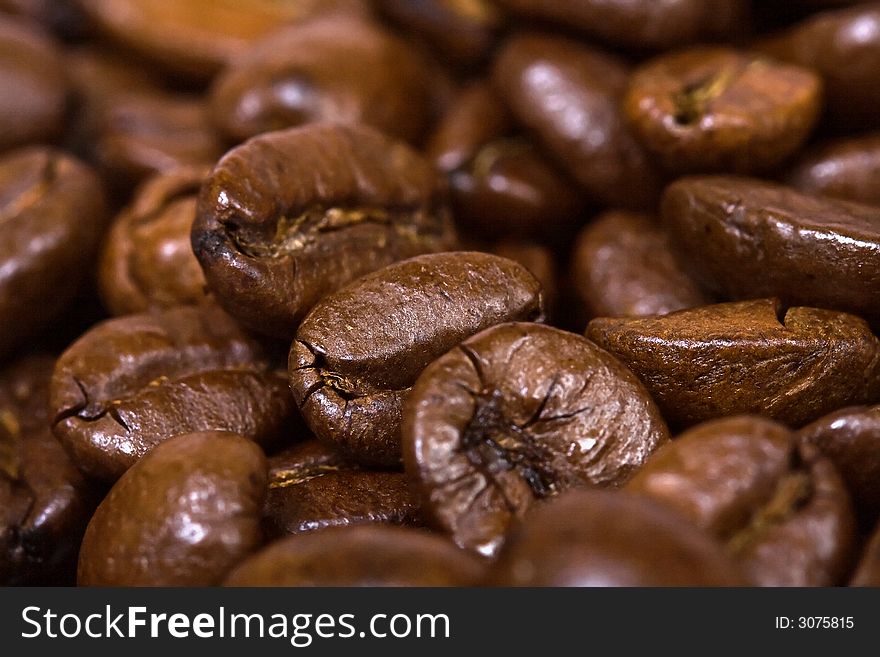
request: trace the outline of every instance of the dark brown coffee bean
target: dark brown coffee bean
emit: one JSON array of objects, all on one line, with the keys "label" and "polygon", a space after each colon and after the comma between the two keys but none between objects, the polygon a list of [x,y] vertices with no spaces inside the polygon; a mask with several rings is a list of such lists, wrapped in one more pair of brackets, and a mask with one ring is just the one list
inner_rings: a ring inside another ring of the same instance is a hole
[{"label": "dark brown coffee bean", "polygon": [[620,104],[627,85],[628,71],[624,63],[613,55],[567,39],[545,35],[523,35],[511,38],[502,48],[494,63],[493,80],[496,88],[518,121],[537,135],[542,144],[593,197],[607,204],[639,209],[652,206],[659,194],[659,180],[646,154],[625,125]]},{"label": "dark brown coffee bean", "polygon": [[87,42],[76,44],[64,52],[65,67],[77,104],[84,105],[99,105],[109,101],[121,94],[143,92],[159,92],[162,86],[160,78],[155,72],[144,67],[140,61],[131,58],[125,53],[97,44]]},{"label": "dark brown coffee bean", "polygon": [[880,211],[875,207],[807,196],[786,187],[754,179],[720,176],[682,178],[667,188],[662,202],[662,218],[683,266],[709,291],[721,297],[739,299],[779,296],[785,305],[805,305],[836,309],[861,315],[870,321],[880,321]]},{"label": "dark brown coffee bean", "polygon": [[659,3],[654,0],[564,0],[499,0],[499,4],[528,18],[537,18],[555,22],[563,27],[577,29],[592,37],[597,37],[612,44],[641,49],[668,48],[726,32],[745,17],[747,5],[739,0],[673,0]]},{"label": "dark brown coffee bean", "polygon": [[821,195],[874,205],[880,205],[880,133],[876,132],[860,136],[827,143],[808,152],[793,165],[786,178],[787,183],[800,191],[814,195]]},{"label": "dark brown coffee bean", "polygon": [[823,417],[801,429],[799,436],[807,442],[814,445],[833,463],[847,485],[863,524],[872,525],[880,518],[880,406],[852,407],[840,410]]},{"label": "dark brown coffee bean", "polygon": [[477,82],[460,92],[432,136],[426,148],[427,156],[449,179],[453,207],[458,225],[469,231],[493,237],[499,234],[519,236],[528,235],[547,241],[554,239],[558,230],[572,224],[582,212],[583,204],[574,185],[543,156],[526,136],[515,134],[510,119],[489,87]]},{"label": "dark brown coffee bean", "polygon": [[161,93],[161,81],[153,72],[145,68],[143,64],[121,52],[87,42],[73,46],[64,53],[66,73],[72,88],[72,96],[65,143],[77,153],[82,154],[95,161],[95,142],[104,128],[103,124],[110,108],[126,96],[134,94],[154,95]]},{"label": "dark brown coffee bean", "polygon": [[502,26],[503,18],[499,9],[492,0],[417,0],[377,0],[375,4],[382,15],[397,23],[415,37],[425,40],[447,60],[462,66],[473,65],[485,59],[494,43],[496,34]]},{"label": "dark brown coffee bean", "polygon": [[232,139],[240,141],[264,132],[320,121],[370,125],[391,136],[411,141],[418,139],[424,131],[431,113],[431,72],[419,52],[380,26],[363,20],[335,17],[291,26],[273,33],[253,46],[215,81],[211,95],[213,121]]},{"label": "dark brown coffee bean", "polygon": [[338,12],[363,14],[367,12],[363,0],[195,0],[171,3],[161,0],[77,0],[98,28],[110,38],[128,49],[132,49],[175,72],[208,78],[225,64],[245,52],[253,42],[281,25],[310,19],[321,14]]},{"label": "dark brown coffee bean", "polygon": [[865,547],[862,553],[860,561],[849,583],[850,586],[863,587],[880,587],[880,526],[879,524]]},{"label": "dark brown coffee bean", "polygon": [[71,453],[79,468],[92,475],[112,482],[159,443],[177,434],[213,430],[233,431],[266,445],[275,440],[294,410],[283,372],[273,370],[261,346],[218,308],[209,306],[183,307],[152,314],[130,315],[97,324],[64,352],[55,366],[50,397],[54,433]]},{"label": "dark brown coffee bean", "polygon": [[402,404],[416,378],[429,363],[466,338],[497,323],[519,320],[541,320],[544,314],[539,283],[524,267],[510,260],[480,252],[455,252],[423,255],[394,264],[359,279],[320,301],[301,323],[290,353],[290,387],[305,420],[317,437],[366,463],[389,466],[401,463],[400,422]]},{"label": "dark brown coffee bean", "polygon": [[219,584],[231,568],[261,545],[260,514],[266,491],[266,461],[261,449],[252,441],[233,433],[209,431],[178,436],[157,447],[122,476],[98,508],[86,531],[79,557],[78,584],[82,586],[211,586]]},{"label": "dark brown coffee bean", "polygon": [[822,82],[811,70],[766,59],[723,46],[709,47],[703,46],[663,55],[640,66],[632,75],[624,102],[624,112],[635,134],[666,170],[678,173],[716,171],[748,173],[771,170],[800,148],[812,130],[820,113]]},{"label": "dark brown coffee bean", "polygon": [[678,515],[659,504],[630,493],[595,490],[569,492],[533,510],[512,532],[491,572],[490,583],[505,586],[627,587],[634,586],[742,586],[748,583],[721,545]]},{"label": "dark brown coffee bean", "polygon": [[68,87],[63,71],[63,61],[58,49],[49,36],[32,23],[0,14],[0,87],[3,91],[3,100],[0,106],[0,151],[16,146],[37,142],[48,143],[62,132]]},{"label": "dark brown coffee bean", "polygon": [[683,434],[656,452],[627,485],[626,490],[645,495],[667,506],[722,541],[741,567],[755,584],[763,586],[832,586],[840,583],[849,566],[854,545],[855,525],[851,504],[843,483],[829,460],[822,458],[813,446],[800,446],[793,433],[783,426],[759,417],[741,416],[705,423]]},{"label": "dark brown coffee bean", "polygon": [[225,586],[248,587],[286,587],[343,586],[347,587],[408,586],[434,587],[475,586],[482,579],[485,567],[479,559],[456,547],[444,538],[417,529],[378,525],[363,525],[352,527],[335,527],[286,538],[275,542],[243,562],[226,579]]},{"label": "dark brown coffee bean", "polygon": [[284,487],[286,481],[304,481],[313,477],[340,471],[350,471],[363,469],[360,465],[338,450],[310,436],[305,440],[283,449],[273,455],[268,459],[270,484],[276,483],[278,487]]},{"label": "dark brown coffee bean", "polygon": [[405,474],[398,472],[378,472],[347,469],[329,472],[326,466],[313,471],[303,468],[295,472],[287,469],[282,477],[270,478],[268,495],[264,512],[264,526],[269,537],[276,537],[288,534],[297,534],[335,526],[345,526],[367,523],[383,523],[399,525],[420,525],[418,499],[410,487]]},{"label": "dark brown coffee bean", "polygon": [[456,91],[444,114],[428,140],[425,150],[427,156],[437,169],[447,174],[465,167],[482,145],[495,139],[509,135],[515,129],[511,117],[498,96],[493,91],[490,85],[482,80],[468,84]]},{"label": "dark brown coffee bean", "polygon": [[207,178],[210,169],[195,167],[175,170],[148,180],[139,190],[130,204],[115,221],[105,240],[98,273],[98,279],[102,300],[112,314],[120,315],[201,302],[205,297],[206,284],[202,270],[192,251],[190,235],[201,183]]},{"label": "dark brown coffee bean", "polygon": [[590,322],[586,336],[627,364],[648,388],[671,425],[684,426],[732,414],[760,414],[797,428],[843,406],[880,401],[880,343],[861,318],[842,313],[810,308],[790,308],[784,314],[778,301],[767,299],[706,306],[658,317],[634,318],[598,318]]},{"label": "dark brown coffee bean", "polygon": [[517,262],[526,268],[540,283],[546,316],[553,318],[559,295],[559,278],[553,252],[549,248],[534,242],[519,240],[506,239],[495,243],[490,250],[494,254]]},{"label": "dark brown coffee bean", "polygon": [[489,556],[497,551],[512,520],[523,515],[538,499],[546,498],[573,487],[595,485],[615,487],[623,484],[659,445],[668,439],[667,429],[652,400],[633,374],[608,354],[580,336],[537,324],[512,323],[496,326],[469,339],[429,365],[419,377],[406,402],[403,418],[403,444],[406,469],[421,491],[424,515],[433,525],[451,534],[456,543]]},{"label": "dark brown coffee bean", "polygon": [[224,146],[209,121],[206,102],[195,96],[144,91],[115,94],[96,106],[90,147],[91,155],[107,177],[125,191],[131,186],[155,174],[187,166],[213,165],[223,152]]},{"label": "dark brown coffee bean", "polygon": [[0,372],[0,585],[72,585],[75,581],[77,551],[88,521],[100,498],[100,489],[86,480],[70,460],[61,445],[51,433],[48,415],[48,387],[55,359],[49,356],[38,355],[23,358]]},{"label": "dark brown coffee bean", "polygon": [[850,129],[855,126],[880,126],[880,115],[874,110],[880,102],[880,77],[876,74],[880,65],[880,3],[874,2],[854,7],[834,10],[812,15],[780,34],[757,45],[763,51],[775,57],[813,69],[822,75],[826,90],[825,96],[829,118],[841,128]]},{"label": "dark brown coffee bean", "polygon": [[655,219],[649,216],[633,212],[609,211],[585,226],[577,238],[571,260],[571,281],[578,295],[591,317],[638,316],[663,314],[682,309],[706,305],[709,301],[682,269],[672,251],[668,236]]},{"label": "dark brown coffee bean", "polygon": [[106,218],[104,194],[99,180],[91,170],[79,161],[55,149],[32,147],[9,153],[0,158],[0,226],[3,236],[0,240],[0,357],[55,319],[71,302],[92,264]]},{"label": "dark brown coffee bean", "polygon": [[212,290],[227,310],[252,329],[290,340],[303,316],[320,298],[362,275],[411,256],[451,248],[455,239],[437,176],[424,160],[402,143],[392,141],[371,128],[316,124],[258,136],[225,154],[203,187],[192,235],[193,247]]}]

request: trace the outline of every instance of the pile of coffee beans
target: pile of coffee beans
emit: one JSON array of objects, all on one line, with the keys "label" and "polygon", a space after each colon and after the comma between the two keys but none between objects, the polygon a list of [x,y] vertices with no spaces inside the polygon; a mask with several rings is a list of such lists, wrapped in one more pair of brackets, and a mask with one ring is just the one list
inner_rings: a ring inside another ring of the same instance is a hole
[{"label": "pile of coffee beans", "polygon": [[880,2],[753,0],[0,0],[0,585],[179,586],[880,586]]}]

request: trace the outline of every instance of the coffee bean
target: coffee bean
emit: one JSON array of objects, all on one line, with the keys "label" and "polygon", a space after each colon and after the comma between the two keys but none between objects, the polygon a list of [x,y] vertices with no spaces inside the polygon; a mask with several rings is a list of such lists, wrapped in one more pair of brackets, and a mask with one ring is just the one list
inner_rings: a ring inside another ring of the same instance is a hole
[{"label": "coffee bean", "polygon": [[581,230],[571,257],[571,277],[573,285],[591,317],[641,316],[665,313],[708,304],[708,299],[682,269],[673,254],[668,235],[652,217],[638,213],[619,211],[610,211],[601,215]]},{"label": "coffee bean", "polygon": [[747,4],[738,0],[725,0],[721,2],[710,0],[674,0],[658,3],[651,0],[546,0],[539,2],[528,0],[498,0],[501,5],[528,18],[537,18],[555,22],[561,27],[581,30],[588,36],[602,39],[612,44],[641,49],[674,47],[706,37],[727,32],[738,26],[746,14]]},{"label": "coffee bean", "polygon": [[534,509],[512,532],[490,573],[490,583],[503,586],[606,587],[655,586],[701,587],[706,586],[742,586],[749,583],[721,545],[677,514],[656,503],[633,494],[619,491],[584,490],[569,492]]},{"label": "coffee bean", "polygon": [[632,75],[624,102],[626,116],[638,138],[666,169],[678,173],[716,171],[747,173],[770,170],[785,160],[802,145],[814,127],[821,109],[821,79],[810,70],[758,57],[727,47],[709,47],[703,46],[663,55],[640,66]]},{"label": "coffee bean", "polygon": [[201,184],[208,174],[208,168],[181,168],[152,178],[140,189],[131,203],[115,221],[105,240],[98,274],[101,295],[105,305],[116,315],[144,312],[154,308],[169,308],[174,306],[199,303],[205,299],[205,282],[202,270],[192,251],[190,238],[191,228],[196,212],[197,195]]},{"label": "coffee bean", "polygon": [[498,99],[485,84],[477,83],[461,91],[431,137],[426,148],[428,157],[449,179],[453,208],[458,225],[468,231],[490,237],[502,233],[514,236],[532,236],[546,242],[557,240],[557,232],[571,226],[582,214],[583,204],[573,183],[540,153],[528,137],[515,132]]},{"label": "coffee bean", "polygon": [[620,105],[627,84],[629,72],[624,62],[613,55],[568,39],[537,34],[513,36],[503,46],[493,65],[493,83],[517,120],[538,137],[541,143],[592,196],[604,203],[638,209],[653,206],[659,192],[659,179],[647,155],[626,126]]},{"label": "coffee bean", "polygon": [[850,138],[846,138],[826,143],[806,153],[794,163],[786,178],[788,184],[802,192],[813,195],[821,195],[874,205],[880,205],[880,133],[875,132]]},{"label": "coffee bean", "polygon": [[880,517],[880,462],[877,457],[880,452],[880,406],[850,407],[833,412],[802,428],[798,435],[805,441],[816,446],[833,463],[847,485],[863,525],[872,526]]},{"label": "coffee bean", "polygon": [[0,358],[51,323],[72,301],[89,269],[104,227],[106,212],[104,194],[100,181],[91,169],[76,159],[52,148],[30,147],[0,156],[0,226],[4,232],[0,244]]},{"label": "coffee bean", "polygon": [[34,142],[47,143],[60,135],[63,129],[68,87],[63,71],[63,60],[56,44],[35,24],[0,14],[0,87],[3,91],[3,101],[0,107],[0,151]]},{"label": "coffee bean", "polygon": [[774,419],[797,428],[843,406],[880,400],[880,343],[860,317],[814,308],[783,308],[773,299],[753,301],[728,303],[681,311],[660,317],[632,318],[598,318],[590,322],[586,335],[631,368],[646,386],[671,425],[681,427],[728,415],[754,413]]},{"label": "coffee bean", "polygon": [[97,27],[110,38],[177,73],[205,78],[216,72],[227,62],[244,53],[253,42],[282,24],[306,20],[325,13],[344,12],[365,13],[366,9],[363,0],[288,0],[280,3],[275,0],[192,0],[170,4],[162,0],[80,0],[80,4]]},{"label": "coffee bean", "polygon": [[319,302],[300,325],[290,353],[290,387],[305,420],[316,436],[364,462],[388,466],[400,463],[400,420],[402,404],[410,388],[425,366],[467,337],[493,325],[510,320],[541,320],[543,309],[539,283],[526,269],[512,261],[483,253],[453,252],[423,255],[400,262],[363,277]]},{"label": "coffee bean", "polygon": [[505,239],[495,243],[488,249],[494,254],[517,262],[527,269],[540,283],[546,317],[551,318],[555,317],[560,288],[559,274],[553,252],[548,248],[536,242],[524,240]]},{"label": "coffee bean", "polygon": [[409,0],[375,0],[377,10],[409,31],[412,35],[428,42],[445,59],[462,66],[474,65],[485,59],[494,43],[496,34],[502,26],[503,18],[499,9],[492,0],[467,0],[463,1],[433,0],[420,0],[416,3]]},{"label": "coffee bean", "polygon": [[431,72],[420,53],[380,26],[352,18],[336,17],[294,25],[275,32],[255,45],[214,81],[210,105],[214,120],[230,138],[240,141],[260,133],[320,121],[370,125],[391,136],[414,141],[424,132],[431,112]]},{"label": "coffee bean", "polygon": [[537,501],[574,487],[595,485],[613,487],[622,485],[660,444],[668,439],[667,428],[648,394],[627,368],[580,336],[537,324],[510,323],[493,327],[463,342],[427,367],[417,380],[407,400],[403,416],[403,444],[406,469],[421,491],[424,514],[431,524],[451,534],[457,544],[489,556],[497,551],[513,518],[520,517]]},{"label": "coffee bean", "polygon": [[9,586],[48,584],[72,585],[75,581],[77,551],[87,524],[100,498],[101,488],[84,478],[52,434],[48,417],[48,389],[55,358],[43,354],[23,357],[0,372],[0,585]]},{"label": "coffee bean", "polygon": [[266,489],[266,460],[258,445],[241,436],[225,432],[202,432],[177,436],[159,446],[123,474],[100,505],[88,526],[79,555],[78,584],[82,586],[210,586],[218,584],[231,568],[261,545],[260,512]]},{"label": "coffee bean", "polygon": [[837,9],[812,15],[781,33],[756,44],[759,49],[777,58],[811,68],[822,75],[826,89],[826,100],[829,119],[836,125],[843,128],[880,126],[880,118],[874,109],[880,101],[880,79],[876,74],[880,61],[880,3],[872,2],[853,7]]},{"label": "coffee bean", "polygon": [[292,403],[283,373],[273,369],[264,349],[218,308],[208,305],[201,307],[182,307],[152,314],[131,315],[102,322],[86,333],[59,358],[53,375],[50,399],[54,432],[83,471],[112,482],[158,444],[177,434],[211,430],[233,431],[266,445],[275,440],[291,417]]},{"label": "coffee bean", "polygon": [[189,95],[139,91],[120,94],[95,107],[96,115],[93,120],[94,133],[88,137],[91,156],[109,179],[124,192],[137,183],[153,175],[188,166],[211,166],[223,153],[223,145],[218,135],[209,122],[206,103],[200,98]]},{"label": "coffee bean", "polygon": [[803,195],[789,188],[760,180],[721,176],[684,178],[670,185],[665,192],[662,204],[662,218],[683,266],[710,292],[726,298],[748,299],[778,295],[786,305],[804,305],[836,309],[861,315],[872,321],[880,321],[880,211],[874,207]]},{"label": "coffee bean", "polygon": [[626,490],[645,495],[667,506],[722,541],[750,579],[760,586],[831,586],[839,584],[849,567],[854,546],[855,524],[851,504],[843,483],[830,461],[821,457],[814,447],[799,444],[792,432],[783,426],[759,417],[739,416],[705,423],[686,432],[656,452],[627,485]]},{"label": "coffee bean", "polygon": [[366,523],[381,523],[407,525],[422,525],[418,500],[405,476],[397,471],[368,471],[360,464],[313,438],[285,449],[269,458],[269,488],[264,509],[263,526],[267,537],[274,538],[288,534],[297,534],[333,526],[344,526]]},{"label": "coffee bean", "polygon": [[351,527],[335,527],[286,538],[275,542],[240,564],[226,579],[226,586],[263,587],[274,586],[295,587],[334,586],[357,587],[400,586],[439,587],[476,585],[483,577],[485,567],[479,559],[456,547],[443,538],[418,529],[373,525]]},{"label": "coffee bean", "polygon": [[349,470],[327,471],[326,467],[314,472],[302,467],[298,470],[286,469],[282,475],[270,479],[264,518],[265,533],[271,537],[308,532],[330,527],[345,526],[368,523],[383,523],[399,525],[420,525],[418,501],[403,473]]},{"label": "coffee bean", "polygon": [[438,178],[426,162],[402,143],[392,141],[369,128],[317,124],[261,135],[232,150],[221,159],[203,187],[192,235],[193,249],[218,300],[241,322],[259,331],[290,340],[303,316],[320,298],[360,276],[398,260],[426,252],[447,250],[455,241]]}]

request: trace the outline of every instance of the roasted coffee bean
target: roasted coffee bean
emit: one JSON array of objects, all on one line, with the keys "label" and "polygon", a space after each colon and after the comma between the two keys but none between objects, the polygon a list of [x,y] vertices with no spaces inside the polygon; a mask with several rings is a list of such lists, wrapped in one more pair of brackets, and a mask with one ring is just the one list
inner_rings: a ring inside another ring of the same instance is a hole
[{"label": "roasted coffee bean", "polygon": [[268,459],[270,484],[274,482],[282,482],[288,479],[302,480],[312,477],[344,470],[361,470],[362,466],[338,450],[312,437],[308,437],[304,440],[281,450],[274,454]]},{"label": "roasted coffee bean", "polygon": [[360,464],[314,438],[285,449],[269,458],[269,488],[264,509],[263,527],[267,536],[272,538],[288,534],[296,534],[332,526],[342,526],[372,522],[411,525],[421,525],[418,501],[404,475],[393,471],[366,471]]},{"label": "roasted coffee bean", "polygon": [[65,139],[65,145],[76,153],[94,160],[95,139],[102,132],[104,117],[108,112],[108,108],[125,96],[131,94],[157,94],[161,92],[161,82],[160,78],[124,53],[89,43],[71,46],[64,52],[65,68],[71,88],[70,111]]},{"label": "roasted coffee bean", "polygon": [[363,462],[387,466],[401,463],[400,418],[403,401],[424,367],[464,339],[494,324],[518,320],[542,320],[543,307],[539,283],[524,267],[510,260],[480,252],[452,252],[414,257],[365,276],[320,301],[301,323],[290,353],[290,388],[307,424],[319,439],[334,445]]},{"label": "roasted coffee bean", "polygon": [[152,71],[139,64],[138,60],[127,57],[127,53],[90,43],[80,43],[72,46],[64,52],[66,68],[76,101],[81,104],[101,104],[115,98],[118,94],[136,92],[158,92],[162,89],[161,78]]},{"label": "roasted coffee bean", "polygon": [[259,136],[225,154],[204,185],[192,234],[193,248],[213,292],[232,315],[255,330],[290,340],[305,313],[321,298],[358,277],[392,263],[421,253],[446,250],[454,244],[454,235],[437,176],[423,159],[402,143],[393,141],[370,128],[314,124]]},{"label": "roasted coffee bean", "polygon": [[805,441],[816,446],[834,465],[847,485],[863,525],[872,526],[880,517],[880,406],[865,407],[848,407],[821,418],[801,429],[798,435]]},{"label": "roasted coffee bean", "polygon": [[596,219],[582,229],[576,241],[571,260],[571,282],[590,317],[640,316],[662,314],[682,309],[706,305],[709,301],[682,269],[672,251],[668,236],[655,219],[644,214],[620,211],[609,211]]},{"label": "roasted coffee bean", "polygon": [[739,0],[672,0],[659,3],[654,0],[547,0],[538,3],[531,0],[499,0],[499,4],[526,17],[544,19],[558,23],[561,27],[579,29],[589,36],[602,39],[612,44],[639,49],[666,48],[728,32],[746,17],[747,4]]},{"label": "roasted coffee bean", "polygon": [[376,0],[375,5],[380,12],[417,38],[424,39],[446,59],[461,66],[474,65],[485,59],[494,43],[496,34],[502,26],[503,17],[493,0],[405,0]]},{"label": "roasted coffee bean", "polygon": [[47,143],[57,137],[62,131],[68,91],[61,55],[51,38],[34,24],[0,14],[0,87],[2,94],[0,105],[0,151],[16,146],[37,142]]},{"label": "roasted coffee bean", "polygon": [[873,205],[880,205],[880,131],[856,137],[843,139],[824,144],[808,152],[796,162],[786,176],[786,182],[798,190],[808,194],[828,196]]},{"label": "roasted coffee bean", "polygon": [[664,168],[676,173],[719,171],[747,173],[771,170],[800,148],[813,129],[821,109],[821,79],[810,70],[760,57],[723,46],[703,46],[663,55],[640,66],[632,75],[624,102],[624,111],[634,133]]},{"label": "roasted coffee bean", "polygon": [[100,498],[101,489],[85,479],[70,460],[61,445],[51,433],[48,415],[48,389],[55,358],[46,355],[24,357],[0,372],[0,585],[71,584],[75,583],[76,555],[86,525]]},{"label": "roasted coffee bean", "polygon": [[207,106],[203,99],[195,96],[150,92],[133,92],[109,98],[106,102],[96,106],[90,148],[91,156],[109,179],[124,190],[153,175],[186,166],[212,166],[223,152],[223,144],[209,122]]},{"label": "roasted coffee bean", "polygon": [[705,423],[686,432],[656,452],[627,485],[626,490],[645,495],[667,506],[722,541],[753,583],[763,586],[831,586],[839,584],[850,566],[854,546],[855,522],[849,497],[842,480],[829,460],[821,457],[816,447],[799,444],[792,432],[783,426],[757,416],[739,416]]},{"label": "roasted coffee bean", "polygon": [[419,487],[425,516],[434,526],[451,534],[457,544],[489,556],[497,551],[512,520],[523,515],[537,500],[550,497],[569,488],[594,485],[613,487],[623,485],[657,447],[668,439],[667,429],[648,393],[628,369],[581,336],[538,324],[512,323],[495,326],[467,340],[430,364],[417,380],[407,400],[403,416],[403,445],[406,470]]},{"label": "roasted coffee bean", "polygon": [[226,586],[264,587],[279,586],[289,587],[340,586],[350,587],[403,586],[437,587],[460,586],[474,586],[482,580],[485,568],[481,560],[456,547],[444,538],[417,529],[376,525],[335,527],[290,537],[274,542],[239,565],[226,580]]},{"label": "roasted coffee bean", "polygon": [[821,74],[825,82],[827,110],[830,120],[841,128],[850,129],[855,126],[880,127],[880,117],[875,109],[880,102],[880,77],[876,74],[880,65],[880,3],[872,2],[849,8],[843,8],[812,15],[783,32],[757,45],[763,51],[777,58],[810,68]]},{"label": "roasted coffee bean", "polygon": [[519,35],[505,42],[493,65],[493,83],[519,123],[536,134],[542,144],[593,197],[607,204],[638,209],[653,206],[659,192],[659,179],[645,152],[626,126],[620,104],[627,85],[628,71],[623,61],[613,55],[567,39],[545,35]]},{"label": "roasted coffee bean", "polygon": [[508,135],[514,130],[512,118],[488,83],[479,80],[466,85],[456,92],[452,101],[430,137],[425,149],[427,157],[437,169],[447,174],[463,169],[472,160],[483,144]]},{"label": "roasted coffee bean", "polygon": [[29,147],[0,156],[0,227],[4,235],[0,243],[0,358],[54,320],[73,299],[92,262],[105,224],[106,208],[101,183],[92,170],[77,160],[57,150],[39,147]]},{"label": "roasted coffee bean", "polygon": [[633,586],[741,586],[749,584],[725,550],[707,534],[694,527],[683,518],[659,504],[622,491],[583,490],[569,492],[532,510],[512,532],[490,573],[490,583],[503,586],[628,587]]},{"label": "roasted coffee bean", "polygon": [[723,176],[681,178],[666,189],[662,204],[662,218],[683,266],[709,291],[723,298],[748,299],[770,296],[779,296],[785,305],[803,305],[836,309],[861,315],[870,321],[880,321],[880,210],[875,207],[803,195],[789,188],[760,180]]},{"label": "roasted coffee bean", "polygon": [[308,532],[329,527],[373,523],[408,525],[419,525],[418,502],[404,473],[349,470],[328,472],[323,468],[314,473],[304,469],[294,473],[287,470],[283,476],[270,479],[263,524],[269,537]]},{"label": "roasted coffee bean", "polygon": [[266,459],[258,445],[243,437],[229,432],[209,431],[177,436],[163,443],[128,470],[115,484],[90,521],[79,554],[78,584],[82,586],[210,586],[219,584],[231,568],[261,545],[260,514],[266,491]]},{"label": "roasted coffee bean", "polygon": [[678,312],[660,317],[632,318],[600,318],[590,321],[586,335],[632,369],[652,394],[670,424],[680,427],[723,416],[738,414],[760,414],[797,428],[843,406],[880,401],[880,343],[861,318],[833,311],[799,307],[786,310],[774,299],[717,304]]},{"label": "roasted coffee bean", "polygon": [[78,0],[93,22],[109,37],[126,48],[132,49],[175,72],[201,77],[208,77],[237,56],[242,55],[255,40],[286,23],[303,21],[322,14],[335,12],[364,14],[366,10],[364,0],[192,0],[170,3],[163,0]]},{"label": "roasted coffee bean", "polygon": [[852,577],[849,583],[850,586],[865,587],[880,587],[880,524],[877,528],[863,550],[859,564]]},{"label": "roasted coffee bean", "polygon": [[489,250],[496,255],[515,261],[523,266],[539,281],[546,315],[551,319],[555,314],[560,287],[559,276],[553,253],[549,248],[534,242],[521,240],[505,239],[492,245]]},{"label": "roasted coffee bean", "polygon": [[530,236],[547,241],[555,240],[557,231],[571,225],[583,211],[583,204],[574,185],[545,158],[525,135],[517,135],[513,130],[510,118],[500,105],[500,101],[486,84],[476,83],[465,88],[455,99],[426,146],[427,156],[449,179],[453,208],[458,225],[471,232],[486,236]]},{"label": "roasted coffee bean", "polygon": [[181,168],[152,178],[140,188],[131,203],[115,221],[105,240],[98,275],[101,296],[107,308],[116,315],[144,312],[151,309],[198,303],[204,300],[206,283],[201,268],[192,251],[190,236],[200,185],[207,178],[209,168]]},{"label": "roasted coffee bean", "polygon": [[181,307],[151,314],[131,315],[102,322],[87,332],[59,358],[53,375],[50,399],[54,432],[83,471],[111,482],[157,445],[175,435],[199,431],[223,430],[236,432],[263,444],[272,444],[290,418],[293,404],[282,372],[274,370],[260,345],[218,308],[207,305],[200,307]]},{"label": "roasted coffee bean", "polygon": [[231,139],[241,141],[259,133],[321,121],[371,125],[389,135],[411,141],[417,140],[425,130],[432,108],[432,73],[419,52],[381,26],[353,18],[338,17],[312,21],[278,30],[257,43],[215,80],[211,96],[212,118]]}]

